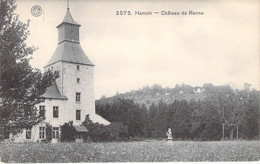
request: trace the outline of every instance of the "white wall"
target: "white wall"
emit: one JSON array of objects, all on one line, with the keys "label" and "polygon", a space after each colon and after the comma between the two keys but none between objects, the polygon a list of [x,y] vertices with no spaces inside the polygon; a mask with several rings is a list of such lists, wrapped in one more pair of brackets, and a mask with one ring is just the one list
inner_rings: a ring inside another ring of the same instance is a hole
[{"label": "white wall", "polygon": [[[45,105],[46,115],[46,121],[55,126],[61,125],[69,121],[73,121],[74,124],[77,125],[81,124],[84,120],[87,114],[91,115],[95,115],[95,109],[94,86],[94,80],[93,76],[94,72],[94,66],[82,65],[81,64],[69,63],[60,61],[45,68],[45,72],[49,69],[55,71],[59,71],[60,75],[58,79],[56,79],[56,83],[61,94],[62,94],[68,98],[68,100],[57,100],[53,99],[53,100],[48,99],[43,103],[38,105]],[[59,118],[53,118],[53,106],[59,106]],[[76,120],[76,110],[81,110],[81,120]],[[76,102],[76,92],[81,92],[80,102]],[[80,83],[77,83],[77,78],[80,78]],[[79,65],[81,69],[77,70],[77,65]]]}]

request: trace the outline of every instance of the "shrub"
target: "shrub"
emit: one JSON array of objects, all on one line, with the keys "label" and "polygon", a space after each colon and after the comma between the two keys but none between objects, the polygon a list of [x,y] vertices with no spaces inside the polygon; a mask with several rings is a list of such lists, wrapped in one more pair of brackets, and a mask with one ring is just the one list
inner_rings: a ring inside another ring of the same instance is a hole
[{"label": "shrub", "polygon": [[111,137],[110,136],[110,132],[107,126],[106,126],[102,124],[97,123],[93,123],[91,119],[90,121],[89,115],[87,115],[84,122],[81,124],[84,126],[88,129],[87,138],[86,136],[85,140],[90,140],[94,142],[99,142],[110,141]]},{"label": "shrub", "polygon": [[105,125],[97,123],[94,123],[90,120],[89,115],[87,115],[85,121],[81,124],[84,126],[89,130],[87,134],[87,138],[84,140],[90,140],[94,142],[101,142],[114,141],[118,141],[126,139],[128,133],[127,126],[125,126],[121,123],[112,123],[109,125]]},{"label": "shrub", "polygon": [[91,125],[90,123],[88,127],[87,125],[87,127],[89,131],[88,130],[88,135],[87,135],[90,139],[91,141],[96,142],[105,142],[110,141],[112,140],[111,135],[111,133],[108,127],[104,125],[97,123],[91,123]]},{"label": "shrub", "polygon": [[118,122],[113,122],[115,123],[111,123],[109,126],[108,124],[108,129],[110,130],[111,134],[110,134],[111,136],[111,140],[116,141],[120,141],[128,139],[128,130],[127,126],[126,126],[122,123]]},{"label": "shrub", "polygon": [[46,141],[49,142],[52,140],[52,126],[48,123],[46,123]]},{"label": "shrub", "polygon": [[68,123],[64,123],[61,127],[61,142],[70,142],[75,141],[74,135],[75,137],[76,133],[76,132],[73,126],[73,121],[69,121]]}]

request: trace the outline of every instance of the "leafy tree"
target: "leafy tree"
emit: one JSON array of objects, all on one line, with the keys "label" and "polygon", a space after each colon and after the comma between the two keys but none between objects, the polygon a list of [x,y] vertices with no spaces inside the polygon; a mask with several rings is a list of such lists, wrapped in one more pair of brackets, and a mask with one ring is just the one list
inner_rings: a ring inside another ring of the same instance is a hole
[{"label": "leafy tree", "polygon": [[156,114],[158,110],[158,107],[153,103],[152,103],[148,111],[147,125],[146,129],[147,127],[147,137],[154,137],[155,135],[155,122],[154,122]]},{"label": "leafy tree", "polygon": [[51,72],[41,73],[40,70],[34,69],[30,66],[29,62],[35,49],[32,47],[27,47],[25,42],[29,34],[29,20],[26,24],[18,20],[19,16],[14,13],[16,6],[14,0],[9,0],[7,1],[0,1],[0,133],[4,133],[8,131],[14,134],[20,132],[23,128],[32,126],[37,124],[43,120],[39,115],[35,106],[35,105],[44,100],[40,97],[45,91],[48,86],[50,86],[55,77]]},{"label": "leafy tree", "polygon": [[[225,133],[229,133],[229,138],[232,140],[237,126],[244,127],[242,128],[246,129],[246,122],[253,119],[254,117],[254,121],[257,122],[256,119],[258,116],[258,107],[259,103],[258,98],[259,100],[259,95],[257,95],[253,96],[253,91],[250,91],[248,83],[247,85],[246,83],[244,88],[240,90],[233,87],[233,89],[230,85],[216,86],[212,86],[208,87],[205,91],[207,95],[207,101],[208,101],[214,106],[215,112],[216,110],[215,117],[219,118],[221,123],[225,124]],[[252,127],[251,125],[247,125],[248,127]],[[257,126],[257,123],[254,125]],[[257,129],[257,127],[254,128]]]},{"label": "leafy tree", "polygon": [[191,119],[191,114],[192,112],[186,100],[182,100],[180,101],[176,101],[172,104],[170,104],[170,114],[168,115],[169,125],[172,129],[172,131],[175,137],[185,139],[189,138],[190,136]]},{"label": "leafy tree", "polygon": [[155,105],[153,102],[149,109],[147,121],[147,134],[148,132],[147,136],[149,137],[153,137],[158,138],[165,137],[165,132],[167,131],[168,125],[167,119],[168,115],[168,105],[162,101],[160,101],[158,105]]},{"label": "leafy tree", "polygon": [[249,89],[246,84],[244,88],[241,92],[242,97],[241,101],[243,100],[246,109],[242,119],[241,120],[238,125],[239,127],[239,133],[242,137],[246,137],[245,136],[250,139],[252,139],[258,136],[259,132],[259,104],[260,104],[259,100],[260,95],[258,91],[254,90],[249,90]]}]

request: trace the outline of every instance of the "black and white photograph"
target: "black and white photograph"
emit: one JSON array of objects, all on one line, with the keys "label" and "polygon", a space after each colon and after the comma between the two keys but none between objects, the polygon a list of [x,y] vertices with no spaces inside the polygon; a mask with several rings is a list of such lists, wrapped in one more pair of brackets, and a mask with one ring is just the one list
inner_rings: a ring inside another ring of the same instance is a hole
[{"label": "black and white photograph", "polygon": [[164,0],[47,0],[0,0],[0,163],[69,163],[160,162],[260,162],[260,0]]}]

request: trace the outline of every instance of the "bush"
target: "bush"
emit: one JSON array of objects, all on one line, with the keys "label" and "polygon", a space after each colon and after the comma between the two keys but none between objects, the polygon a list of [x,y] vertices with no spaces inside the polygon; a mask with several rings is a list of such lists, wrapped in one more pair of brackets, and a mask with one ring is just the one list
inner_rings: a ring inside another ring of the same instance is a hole
[{"label": "bush", "polygon": [[76,133],[76,132],[73,126],[73,121],[69,121],[68,123],[64,123],[61,127],[61,142],[70,142],[75,141],[74,135],[75,137]]},{"label": "bush", "polygon": [[111,135],[111,133],[108,127],[104,125],[97,123],[91,123],[90,125],[89,123],[89,126],[87,126],[88,131],[88,135],[87,135],[91,141],[96,142],[105,142],[110,141],[112,140]]},{"label": "bush", "polygon": [[48,123],[46,123],[46,141],[49,142],[52,140],[52,126]]},{"label": "bush", "polygon": [[106,126],[102,124],[97,123],[93,123],[91,119],[90,121],[89,115],[87,115],[84,122],[81,124],[84,126],[88,129],[87,137],[85,137],[85,142],[86,140],[90,141],[88,140],[95,142],[101,142],[110,141],[111,139],[110,135],[110,131],[107,126]]},{"label": "bush", "polygon": [[127,126],[126,126],[122,123],[118,122],[113,122],[115,123],[111,123],[109,126],[108,124],[108,129],[109,129],[111,133],[110,136],[111,134],[111,139],[114,141],[120,141],[125,140],[129,138],[128,135],[128,130]]},{"label": "bush", "polygon": [[121,123],[112,123],[109,125],[105,125],[97,123],[94,123],[90,120],[89,115],[87,115],[85,121],[81,124],[84,126],[88,129],[87,138],[85,138],[85,141],[88,140],[95,142],[101,142],[114,141],[118,141],[125,140],[127,137],[128,132],[127,127],[128,126],[125,126]]}]

